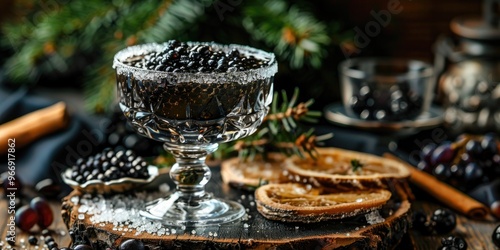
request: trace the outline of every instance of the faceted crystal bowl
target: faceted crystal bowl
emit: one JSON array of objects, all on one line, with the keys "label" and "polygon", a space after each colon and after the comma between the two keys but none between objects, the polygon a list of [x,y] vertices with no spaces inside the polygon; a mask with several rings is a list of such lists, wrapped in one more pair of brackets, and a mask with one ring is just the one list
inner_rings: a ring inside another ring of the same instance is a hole
[{"label": "faceted crystal bowl", "polygon": [[273,78],[277,70],[277,64],[273,54],[245,46],[237,45],[221,45],[213,43],[189,43],[189,45],[203,44],[212,46],[214,49],[229,52],[234,49],[247,56],[251,56],[268,61],[267,65],[261,68],[242,71],[218,73],[189,73],[154,71],[130,66],[125,63],[128,58],[139,58],[152,51],[157,52],[161,51],[165,45],[161,44],[147,44],[129,47],[117,53],[114,59],[113,66],[116,70],[121,110],[139,133],[156,140],[173,143],[188,144],[196,144],[219,143],[238,139],[253,133],[261,123],[263,118],[268,111],[268,105],[272,102]]},{"label": "faceted crystal bowl", "polygon": [[160,221],[165,224],[174,225],[184,224],[197,226],[226,223],[239,219],[246,213],[243,206],[233,201],[215,198],[204,189],[211,177],[211,170],[205,163],[206,156],[217,149],[218,144],[238,139],[252,134],[262,122],[269,109],[272,99],[274,75],[277,71],[277,63],[273,54],[241,45],[222,45],[211,43],[188,43],[188,45],[209,45],[216,51],[229,52],[236,49],[240,54],[257,58],[267,62],[259,68],[233,72],[215,73],[188,73],[155,71],[130,66],[128,60],[139,60],[150,52],[161,52],[166,46],[161,44],[147,44],[129,47],[115,54],[113,66],[116,70],[118,91],[120,96],[120,106],[124,114],[138,133],[147,137],[164,142],[164,148],[174,156],[176,163],[170,168],[170,176],[176,185],[175,191],[166,197],[148,203],[140,214],[148,219]]}]

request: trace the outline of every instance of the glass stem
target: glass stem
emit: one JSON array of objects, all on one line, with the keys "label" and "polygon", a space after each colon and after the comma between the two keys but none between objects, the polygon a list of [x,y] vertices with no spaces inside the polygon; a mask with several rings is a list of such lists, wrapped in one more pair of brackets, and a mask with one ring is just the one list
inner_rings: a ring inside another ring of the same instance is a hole
[{"label": "glass stem", "polygon": [[173,155],[176,160],[170,171],[170,176],[176,185],[176,190],[179,195],[179,199],[185,202],[189,206],[198,206],[200,201],[205,200],[210,197],[205,191],[205,186],[211,177],[211,171],[205,162],[207,155],[217,150],[218,144],[216,143],[200,145],[193,145],[165,143],[164,148]]}]

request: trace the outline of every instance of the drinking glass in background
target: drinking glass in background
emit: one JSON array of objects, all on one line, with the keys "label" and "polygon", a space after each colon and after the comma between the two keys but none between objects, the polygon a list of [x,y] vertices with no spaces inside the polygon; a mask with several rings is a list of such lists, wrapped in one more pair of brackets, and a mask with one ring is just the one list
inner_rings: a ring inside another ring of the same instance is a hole
[{"label": "drinking glass in background", "polygon": [[395,122],[409,120],[414,120],[429,110],[433,98],[435,82],[432,65],[416,60],[394,59],[366,58],[347,59],[342,62],[339,67],[342,95],[342,100],[346,113],[351,117],[369,121]]}]

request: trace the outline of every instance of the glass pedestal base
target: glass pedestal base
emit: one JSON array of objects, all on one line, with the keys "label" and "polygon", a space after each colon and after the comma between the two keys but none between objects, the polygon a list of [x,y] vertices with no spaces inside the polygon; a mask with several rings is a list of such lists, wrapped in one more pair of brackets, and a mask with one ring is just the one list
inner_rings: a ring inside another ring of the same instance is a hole
[{"label": "glass pedestal base", "polygon": [[197,226],[204,226],[215,225],[230,222],[241,218],[245,213],[244,207],[240,204],[233,201],[215,198],[212,198],[211,195],[206,194],[204,198],[199,199],[195,202],[187,202],[180,198],[180,192],[176,192],[164,198],[158,199],[147,204],[144,210],[140,212],[141,215],[149,219],[158,221],[166,225],[177,226],[188,225]]}]

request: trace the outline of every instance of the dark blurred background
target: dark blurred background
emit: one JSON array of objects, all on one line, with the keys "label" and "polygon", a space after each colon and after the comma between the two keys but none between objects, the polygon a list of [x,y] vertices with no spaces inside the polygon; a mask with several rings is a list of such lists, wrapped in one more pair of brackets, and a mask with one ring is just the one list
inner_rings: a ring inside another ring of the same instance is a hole
[{"label": "dark blurred background", "polygon": [[[464,0],[460,1],[404,0],[399,1],[381,0],[305,1],[214,1],[192,0],[166,2],[150,1],[133,2],[124,0],[101,3],[97,1],[65,0],[41,1],[15,1],[9,0],[0,2],[0,24],[2,28],[2,41],[0,62],[4,85],[17,86],[67,87],[85,91],[86,111],[99,112],[110,110],[110,101],[113,97],[113,81],[111,67],[111,57],[117,50],[132,44],[155,41],[159,42],[171,39],[209,41],[225,43],[241,43],[273,51],[278,54],[281,66],[276,82],[276,88],[289,90],[300,86],[302,98],[316,98],[316,108],[339,100],[337,64],[346,58],[346,50],[352,52],[357,27],[364,31],[369,23],[375,21],[372,12],[388,11],[388,4],[396,4],[400,13],[392,14],[387,26],[382,26],[375,36],[369,38],[367,46],[352,53],[349,57],[368,56],[399,57],[419,59],[432,62],[434,56],[433,45],[440,34],[450,34],[449,22],[452,18],[466,14],[481,15],[483,2]],[[301,46],[299,41],[310,35],[310,41],[319,47],[319,51],[308,51],[307,46]],[[146,34],[154,31],[140,31],[157,28],[156,34]],[[307,28],[307,21],[315,24],[310,26],[312,32]],[[93,25],[97,26],[92,31],[88,28]],[[303,55],[293,59],[295,53]]]}]

